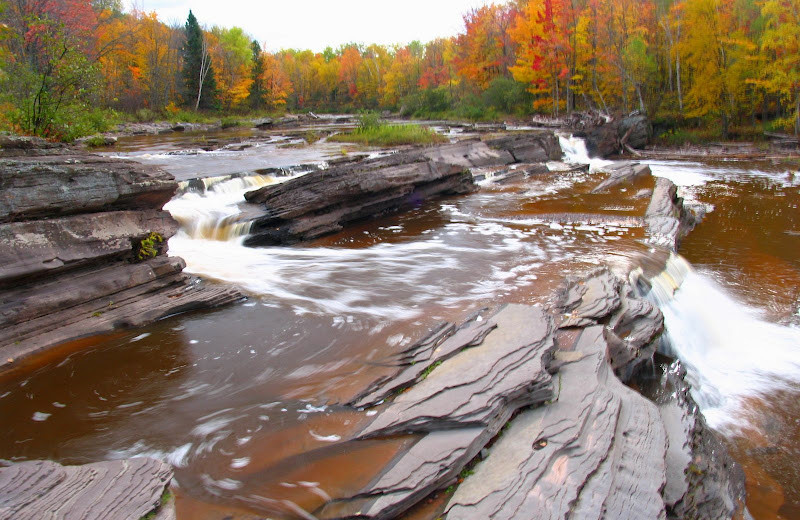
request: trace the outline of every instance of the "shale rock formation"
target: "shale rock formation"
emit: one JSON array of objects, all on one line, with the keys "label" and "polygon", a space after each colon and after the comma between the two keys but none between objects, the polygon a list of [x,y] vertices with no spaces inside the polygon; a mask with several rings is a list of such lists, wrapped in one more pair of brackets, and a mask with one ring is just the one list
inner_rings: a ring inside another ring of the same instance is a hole
[{"label": "shale rock formation", "polygon": [[[350,442],[412,434],[419,437],[412,447],[398,454],[367,486],[351,497],[333,499],[313,514],[326,519],[393,518],[432,493],[463,479],[440,513],[447,519],[619,518],[623,519],[730,518],[743,513],[743,475],[710,431],[706,430],[679,374],[674,385],[679,391],[665,391],[656,404],[622,383],[652,357],[664,323],[660,311],[648,301],[637,297],[629,284],[605,268],[567,280],[549,309],[524,305],[507,305],[495,313],[482,311],[459,327],[443,323],[420,341],[385,362],[398,366],[396,375],[379,380],[349,404],[361,408],[381,407],[377,416]],[[693,461],[701,461],[703,480],[692,474]]]},{"label": "shale rock formation", "polygon": [[677,251],[681,239],[690,232],[703,216],[702,208],[688,208],[684,205],[683,199],[677,196],[677,188],[670,180],[663,178],[658,178],[651,200],[645,215],[645,219],[650,241],[673,251]]},{"label": "shale rock formation", "polygon": [[99,519],[130,519],[137,520],[152,512],[159,512],[157,519],[175,518],[170,513],[171,506],[162,507],[161,499],[172,477],[172,470],[168,464],[150,458],[136,458],[125,460],[103,462],[81,466],[65,466],[49,461],[24,462],[0,469],[0,519],[28,520],[53,519],[76,520]]},{"label": "shale rock formation", "polygon": [[23,139],[24,148],[13,148],[7,142],[0,164],[0,368],[7,367],[19,358],[71,339],[123,327],[141,325],[174,313],[224,304],[242,297],[235,289],[200,283],[182,272],[185,265],[181,258],[166,258],[166,240],[176,232],[177,224],[162,207],[174,194],[177,184],[168,173],[132,162],[87,155],[54,154],[41,156],[29,152],[28,141]]},{"label": "shale rock formation", "polygon": [[471,192],[476,189],[470,169],[524,162],[541,162],[560,159],[562,152],[553,133],[530,133],[486,142],[474,140],[408,151],[382,158],[337,166],[322,171],[314,172],[278,185],[265,187],[246,194],[246,201],[261,206],[262,215],[252,219],[251,234],[244,244],[252,246],[286,244],[309,240],[341,230],[347,224],[388,212],[412,208],[433,197]]}]

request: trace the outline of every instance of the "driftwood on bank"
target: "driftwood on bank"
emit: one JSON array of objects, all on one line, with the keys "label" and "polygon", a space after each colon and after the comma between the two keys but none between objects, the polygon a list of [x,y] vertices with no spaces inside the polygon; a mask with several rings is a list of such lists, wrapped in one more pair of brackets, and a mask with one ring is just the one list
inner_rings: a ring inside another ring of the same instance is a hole
[{"label": "driftwood on bank", "polygon": [[542,162],[561,159],[561,151],[555,135],[549,132],[504,137],[485,142],[474,140],[401,152],[387,157],[331,167],[275,186],[268,186],[245,194],[248,203],[260,205],[264,214],[252,219],[250,235],[245,242],[246,246],[288,244],[309,240],[341,230],[347,224],[385,213],[414,207],[431,198],[446,195],[467,193],[476,189],[470,169],[524,162]]},{"label": "driftwood on bank", "polygon": [[[177,224],[162,207],[174,194],[178,185],[168,173],[136,163],[89,155],[70,155],[60,153],[38,156],[32,146],[38,141],[20,140],[22,148],[14,148],[7,142],[0,160],[0,370],[8,368],[20,358],[74,338],[125,327],[142,325],[178,312],[221,305],[241,298],[241,294],[232,288],[202,284],[182,272],[185,264],[181,258],[166,258],[166,240],[177,231]],[[150,252],[141,259],[142,241],[152,238]]]}]

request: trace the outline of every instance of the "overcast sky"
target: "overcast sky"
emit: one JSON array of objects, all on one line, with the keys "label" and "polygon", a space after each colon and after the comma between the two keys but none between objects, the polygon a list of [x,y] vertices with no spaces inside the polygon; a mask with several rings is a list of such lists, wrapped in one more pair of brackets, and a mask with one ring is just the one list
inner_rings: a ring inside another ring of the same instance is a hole
[{"label": "overcast sky", "polygon": [[156,11],[163,22],[184,22],[191,8],[201,25],[239,26],[272,51],[287,48],[310,49],[319,52],[329,45],[335,48],[348,42],[389,44],[400,43],[404,44],[414,40],[425,42],[436,38],[454,35],[463,29],[462,15],[470,9],[492,2],[488,0],[266,0],[257,1],[236,0],[135,0],[136,5],[148,12]]}]

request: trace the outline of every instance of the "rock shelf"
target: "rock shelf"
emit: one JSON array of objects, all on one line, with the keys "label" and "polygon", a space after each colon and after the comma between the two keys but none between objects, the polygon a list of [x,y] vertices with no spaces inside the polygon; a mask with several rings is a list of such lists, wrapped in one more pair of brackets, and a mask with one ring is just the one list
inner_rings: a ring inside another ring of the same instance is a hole
[{"label": "rock shelf", "polygon": [[[0,370],[9,369],[22,358],[71,339],[121,328],[143,325],[175,313],[221,305],[241,299],[241,294],[233,288],[203,283],[181,272],[186,265],[181,258],[166,258],[166,240],[178,230],[177,224],[162,207],[176,191],[178,185],[168,173],[133,162],[88,155],[75,155],[61,149],[48,148],[44,156],[33,152],[36,140],[8,141],[0,159]],[[152,249],[140,260],[141,242],[152,236]]]}]

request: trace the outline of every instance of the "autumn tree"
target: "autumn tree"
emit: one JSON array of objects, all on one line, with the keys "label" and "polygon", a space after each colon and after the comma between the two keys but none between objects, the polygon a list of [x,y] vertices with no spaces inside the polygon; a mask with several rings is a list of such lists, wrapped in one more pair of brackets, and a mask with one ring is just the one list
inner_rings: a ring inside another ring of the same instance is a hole
[{"label": "autumn tree", "polygon": [[510,30],[512,39],[517,46],[517,62],[510,70],[516,80],[529,85],[530,92],[543,97],[546,103],[551,104],[553,115],[559,115],[562,89],[571,76],[570,57],[572,51],[566,30],[567,20],[565,4],[563,0],[544,0],[540,2],[530,2],[526,5]]},{"label": "autumn tree", "polygon": [[685,4],[684,21],[688,27],[702,27],[702,30],[689,31],[680,46],[683,59],[692,75],[692,83],[686,95],[690,117],[720,117],[723,138],[727,138],[731,119],[739,107],[745,89],[748,72],[746,59],[748,42],[736,24],[732,9],[732,0],[693,0]]},{"label": "autumn tree", "polygon": [[517,18],[518,12],[515,4],[499,5],[493,4],[470,10],[464,17],[465,32],[457,36],[458,53],[455,62],[458,72],[480,89],[486,89],[493,78],[499,76],[510,76],[510,68],[516,62],[515,43],[509,33]]},{"label": "autumn tree", "polygon": [[2,20],[7,32],[6,42],[9,59],[3,79],[3,91],[15,108],[12,118],[26,133],[70,139],[76,136],[69,120],[72,113],[86,110],[98,83],[93,55],[96,41],[95,34],[97,18],[89,0],[67,0],[59,2],[41,0],[8,4]]},{"label": "autumn tree", "polygon": [[766,0],[762,6],[762,12],[766,22],[766,28],[764,32],[761,46],[770,65],[763,70],[763,85],[770,91],[779,95],[787,102],[794,105],[794,129],[795,135],[800,134],[800,0]]},{"label": "autumn tree", "polygon": [[207,40],[195,16],[190,10],[184,29],[186,38],[183,48],[183,72],[185,88],[185,102],[194,106],[195,111],[201,108],[207,109],[216,108],[217,87]]},{"label": "autumn tree", "polygon": [[210,44],[212,59],[216,65],[215,70],[217,87],[222,108],[228,110],[239,107],[248,98],[251,81],[251,67],[253,56],[250,39],[240,27],[225,28],[213,27],[211,34],[215,41]]}]

